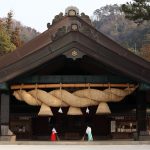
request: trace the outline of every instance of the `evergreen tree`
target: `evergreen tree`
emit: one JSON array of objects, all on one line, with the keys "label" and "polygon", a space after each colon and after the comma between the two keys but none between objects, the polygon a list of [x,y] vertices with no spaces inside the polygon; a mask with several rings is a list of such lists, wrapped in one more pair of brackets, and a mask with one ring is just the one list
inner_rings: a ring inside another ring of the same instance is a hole
[{"label": "evergreen tree", "polygon": [[0,22],[0,56],[5,54],[6,53],[13,51],[15,48],[16,50],[16,46],[11,42],[11,39],[7,31],[6,30],[5,23],[4,25],[1,19]]},{"label": "evergreen tree", "polygon": [[17,26],[13,32],[12,31],[11,38],[11,42],[17,47],[21,47],[22,43],[21,38],[20,40],[19,29]]},{"label": "evergreen tree", "polygon": [[10,34],[11,36],[12,30],[12,26],[13,20],[12,22],[13,12],[11,11],[9,12],[8,12],[6,20],[6,29],[9,35]]},{"label": "evergreen tree", "polygon": [[[11,10],[9,13],[8,11],[7,17],[2,19],[2,21],[0,18],[0,56],[5,54],[14,50],[18,47],[21,47],[25,41],[26,43],[27,41],[38,35],[39,33],[34,29],[30,28],[30,31],[28,31],[28,29],[29,27],[22,26],[21,23],[15,20],[13,20],[13,13]],[[24,37],[28,37],[28,39],[26,39],[26,41]],[[20,32],[21,30],[21,34]]]},{"label": "evergreen tree", "polygon": [[15,48],[16,50],[16,47],[11,41],[10,37],[7,33],[2,27],[0,30],[0,55],[4,55],[6,53],[13,51]]},{"label": "evergreen tree", "polygon": [[150,20],[150,0],[133,0],[132,4],[131,2],[127,2],[127,3],[122,5],[122,11],[125,13],[126,17],[127,18],[136,22],[137,23],[141,23],[145,20]]}]

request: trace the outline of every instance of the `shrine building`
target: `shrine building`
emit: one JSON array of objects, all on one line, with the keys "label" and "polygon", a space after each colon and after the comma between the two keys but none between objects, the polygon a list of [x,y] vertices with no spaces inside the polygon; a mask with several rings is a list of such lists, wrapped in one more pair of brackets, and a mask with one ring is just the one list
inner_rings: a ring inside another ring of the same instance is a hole
[{"label": "shrine building", "polygon": [[48,141],[53,128],[55,128],[60,140],[81,140],[85,133],[87,126],[91,127],[94,141],[103,140],[125,139],[138,140],[149,139],[150,123],[150,63],[142,58],[134,54],[100,32],[93,26],[89,16],[79,12],[78,8],[72,6],[65,9],[65,14],[61,13],[53,19],[52,24],[47,23],[47,30],[21,47],[10,53],[0,58],[0,137],[9,140],[15,136],[16,140],[37,140]]}]

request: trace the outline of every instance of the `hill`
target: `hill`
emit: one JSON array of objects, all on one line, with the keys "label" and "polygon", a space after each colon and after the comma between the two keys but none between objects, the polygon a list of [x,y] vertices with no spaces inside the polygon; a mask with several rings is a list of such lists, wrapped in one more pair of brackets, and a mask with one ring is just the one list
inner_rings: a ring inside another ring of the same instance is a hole
[{"label": "hill", "polygon": [[[40,32],[39,32],[35,29],[24,25],[23,26],[21,22],[14,19],[12,19],[12,27],[14,30],[17,26],[19,29],[19,33],[20,37],[24,44],[25,43],[29,41],[40,34]],[[1,19],[4,23],[6,20],[6,18],[0,18],[0,21]]]},{"label": "hill", "polygon": [[38,32],[34,29],[33,28],[22,25],[19,21],[13,19],[13,13],[12,11],[8,12],[8,13],[6,18],[0,18],[0,56],[4,55],[5,54],[13,51],[17,48],[20,47],[27,42],[35,37],[41,33]]},{"label": "hill", "polygon": [[142,47],[145,36],[149,33],[149,29],[150,23],[145,21],[143,24],[139,24],[139,25],[130,20],[126,19],[124,14],[121,10],[121,7],[116,4],[114,5],[107,5],[98,9],[94,11],[92,18],[93,25],[101,32],[113,39],[115,41],[116,41],[123,46],[128,49],[138,54],[140,53],[141,47]]}]

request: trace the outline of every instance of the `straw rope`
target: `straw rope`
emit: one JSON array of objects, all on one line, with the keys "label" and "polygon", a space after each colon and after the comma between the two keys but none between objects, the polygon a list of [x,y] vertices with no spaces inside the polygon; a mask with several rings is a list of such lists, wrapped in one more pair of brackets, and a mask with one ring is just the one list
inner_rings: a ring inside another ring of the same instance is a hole
[{"label": "straw rope", "polygon": [[107,103],[105,102],[118,102],[124,99],[124,97],[132,93],[136,88],[137,87],[133,88],[128,87],[124,89],[110,88],[110,87],[102,91],[103,90],[91,89],[90,87],[87,89],[79,90],[72,93],[60,88],[60,89],[47,92],[43,90],[35,88],[36,89],[27,92],[27,91],[21,89],[19,90],[14,91],[13,94],[17,100],[26,102],[28,104],[34,106],[41,105],[43,108],[46,104],[47,107],[65,107],[70,106],[74,108],[75,106],[76,108],[92,106],[102,104],[99,106],[108,106],[106,105]]}]

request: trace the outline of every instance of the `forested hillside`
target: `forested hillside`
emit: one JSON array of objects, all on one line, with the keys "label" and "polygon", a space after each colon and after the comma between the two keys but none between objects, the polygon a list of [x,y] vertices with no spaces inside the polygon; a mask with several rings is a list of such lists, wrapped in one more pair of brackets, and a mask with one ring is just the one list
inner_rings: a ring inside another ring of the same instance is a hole
[{"label": "forested hillside", "polygon": [[20,37],[23,42],[24,40],[24,44],[25,43],[30,40],[34,38],[35,37],[40,34],[36,29],[26,26],[22,25],[21,22],[14,20],[13,21],[13,28],[18,27],[19,27],[20,31]]},{"label": "forested hillside", "polygon": [[138,50],[139,52],[141,47],[142,47],[145,36],[149,33],[150,29],[149,30],[150,24],[150,22],[146,21],[141,24],[137,24],[130,20],[126,19],[124,14],[121,10],[121,7],[116,4],[114,5],[107,5],[96,10],[95,10],[92,18],[93,22],[93,25],[101,32],[112,38],[114,40],[121,44],[123,46],[133,51],[138,53]]},{"label": "forested hillside", "polygon": [[20,47],[25,43],[38,35],[39,35],[39,31],[38,33],[36,30],[26,26],[23,26],[20,22],[13,19],[13,13],[12,11],[8,12],[8,13],[6,18],[0,18],[0,56],[4,55],[5,54],[15,50],[16,48]]}]

